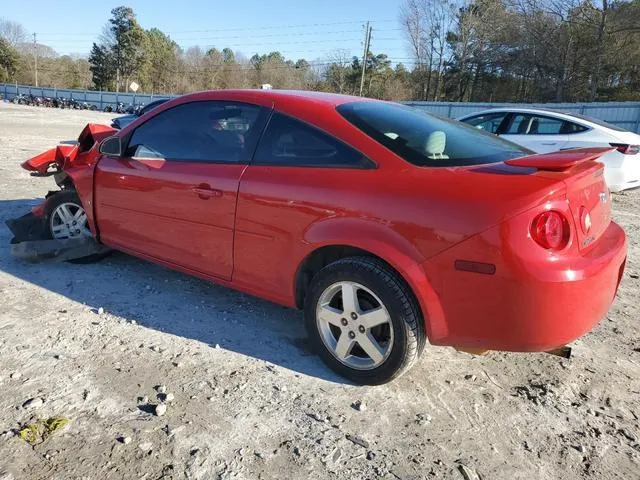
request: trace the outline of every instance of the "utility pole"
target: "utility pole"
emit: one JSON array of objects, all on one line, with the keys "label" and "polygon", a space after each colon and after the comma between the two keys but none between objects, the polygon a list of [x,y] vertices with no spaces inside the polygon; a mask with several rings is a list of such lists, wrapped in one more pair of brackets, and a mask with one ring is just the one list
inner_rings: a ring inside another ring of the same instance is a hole
[{"label": "utility pole", "polygon": [[362,96],[365,76],[366,70],[366,63],[369,50],[370,41],[371,37],[371,32],[372,28],[368,21],[366,25],[365,35],[364,50],[362,62],[362,71],[360,87],[360,96]]},{"label": "utility pole", "polygon": [[37,34],[33,32],[34,55],[35,76],[35,86],[38,87],[38,65],[37,60],[38,62],[37,41]]}]

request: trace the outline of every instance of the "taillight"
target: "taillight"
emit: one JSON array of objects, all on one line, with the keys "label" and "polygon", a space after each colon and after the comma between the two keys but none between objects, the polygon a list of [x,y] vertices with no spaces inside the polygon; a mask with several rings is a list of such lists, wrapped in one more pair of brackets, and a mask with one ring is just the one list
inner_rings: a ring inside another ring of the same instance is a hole
[{"label": "taillight", "polygon": [[640,153],[640,145],[634,145],[615,143],[610,143],[611,146],[615,148],[619,152],[623,154],[630,155],[634,155]]},{"label": "taillight", "polygon": [[560,213],[553,210],[540,213],[534,220],[531,227],[531,234],[533,239],[541,246],[546,249],[555,250],[559,250],[565,247],[569,241],[570,229],[567,219]]}]

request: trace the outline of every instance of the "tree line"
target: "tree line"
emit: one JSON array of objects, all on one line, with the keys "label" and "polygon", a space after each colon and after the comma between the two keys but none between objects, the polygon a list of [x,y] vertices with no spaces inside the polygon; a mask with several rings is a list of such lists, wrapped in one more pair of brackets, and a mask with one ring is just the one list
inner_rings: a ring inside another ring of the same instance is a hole
[{"label": "tree line", "polygon": [[[382,53],[367,52],[363,95],[380,99],[398,100],[522,102],[640,100],[640,0],[404,0],[398,14],[409,57],[401,62]],[[61,88],[78,88],[125,91],[133,80],[140,85],[141,91],[156,93],[183,93],[200,90],[228,88],[254,88],[267,83],[276,88],[317,90],[359,95],[362,76],[362,59],[342,49],[336,49],[319,60],[287,59],[278,51],[248,57],[229,48],[180,47],[171,37],[157,28],[145,29],[140,25],[133,10],[124,6],[113,9],[102,34],[94,44],[88,57],[59,56],[48,46],[29,44],[25,28],[13,22],[0,19],[0,81],[33,84],[35,69],[34,55],[37,51],[39,84]]]}]

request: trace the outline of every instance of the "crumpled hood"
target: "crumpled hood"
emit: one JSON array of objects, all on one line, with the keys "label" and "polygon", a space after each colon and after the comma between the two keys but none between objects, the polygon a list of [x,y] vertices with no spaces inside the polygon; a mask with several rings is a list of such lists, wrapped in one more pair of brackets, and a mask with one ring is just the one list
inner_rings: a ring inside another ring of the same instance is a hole
[{"label": "crumpled hood", "polygon": [[[116,130],[106,125],[94,124],[88,124],[82,131],[75,144],[63,143],[36,156],[26,161],[21,164],[22,168],[41,175],[46,175],[50,173],[55,173],[55,170],[64,169],[84,165],[91,165],[97,158],[97,146],[104,139],[118,132]],[[54,172],[49,171],[52,166],[54,167]]]}]

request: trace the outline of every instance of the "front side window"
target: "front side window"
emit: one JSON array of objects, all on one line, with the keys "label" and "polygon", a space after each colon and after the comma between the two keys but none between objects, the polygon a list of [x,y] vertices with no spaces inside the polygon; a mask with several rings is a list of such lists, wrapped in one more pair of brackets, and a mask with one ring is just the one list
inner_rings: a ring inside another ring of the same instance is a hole
[{"label": "front side window", "polygon": [[463,122],[490,133],[496,134],[501,124],[506,116],[508,112],[498,112],[496,113],[491,113],[477,116],[473,117],[463,120]]},{"label": "front side window", "polygon": [[182,104],[162,112],[145,122],[136,129],[130,139],[125,156],[143,158],[158,158],[167,160],[236,163],[248,163],[266,114],[263,109],[257,106],[233,102],[209,101]]},{"label": "front side window", "polygon": [[344,167],[368,168],[374,165],[361,154],[340,141],[305,123],[279,113],[274,113],[267,127],[258,147],[253,160],[253,164],[261,164],[291,166]]},{"label": "front side window", "polygon": [[337,109],[342,116],[363,132],[405,160],[415,165],[430,167],[444,167],[474,165],[493,163],[530,154],[529,150],[463,123],[422,112],[414,108],[392,103],[376,102],[353,102],[340,105]]}]

